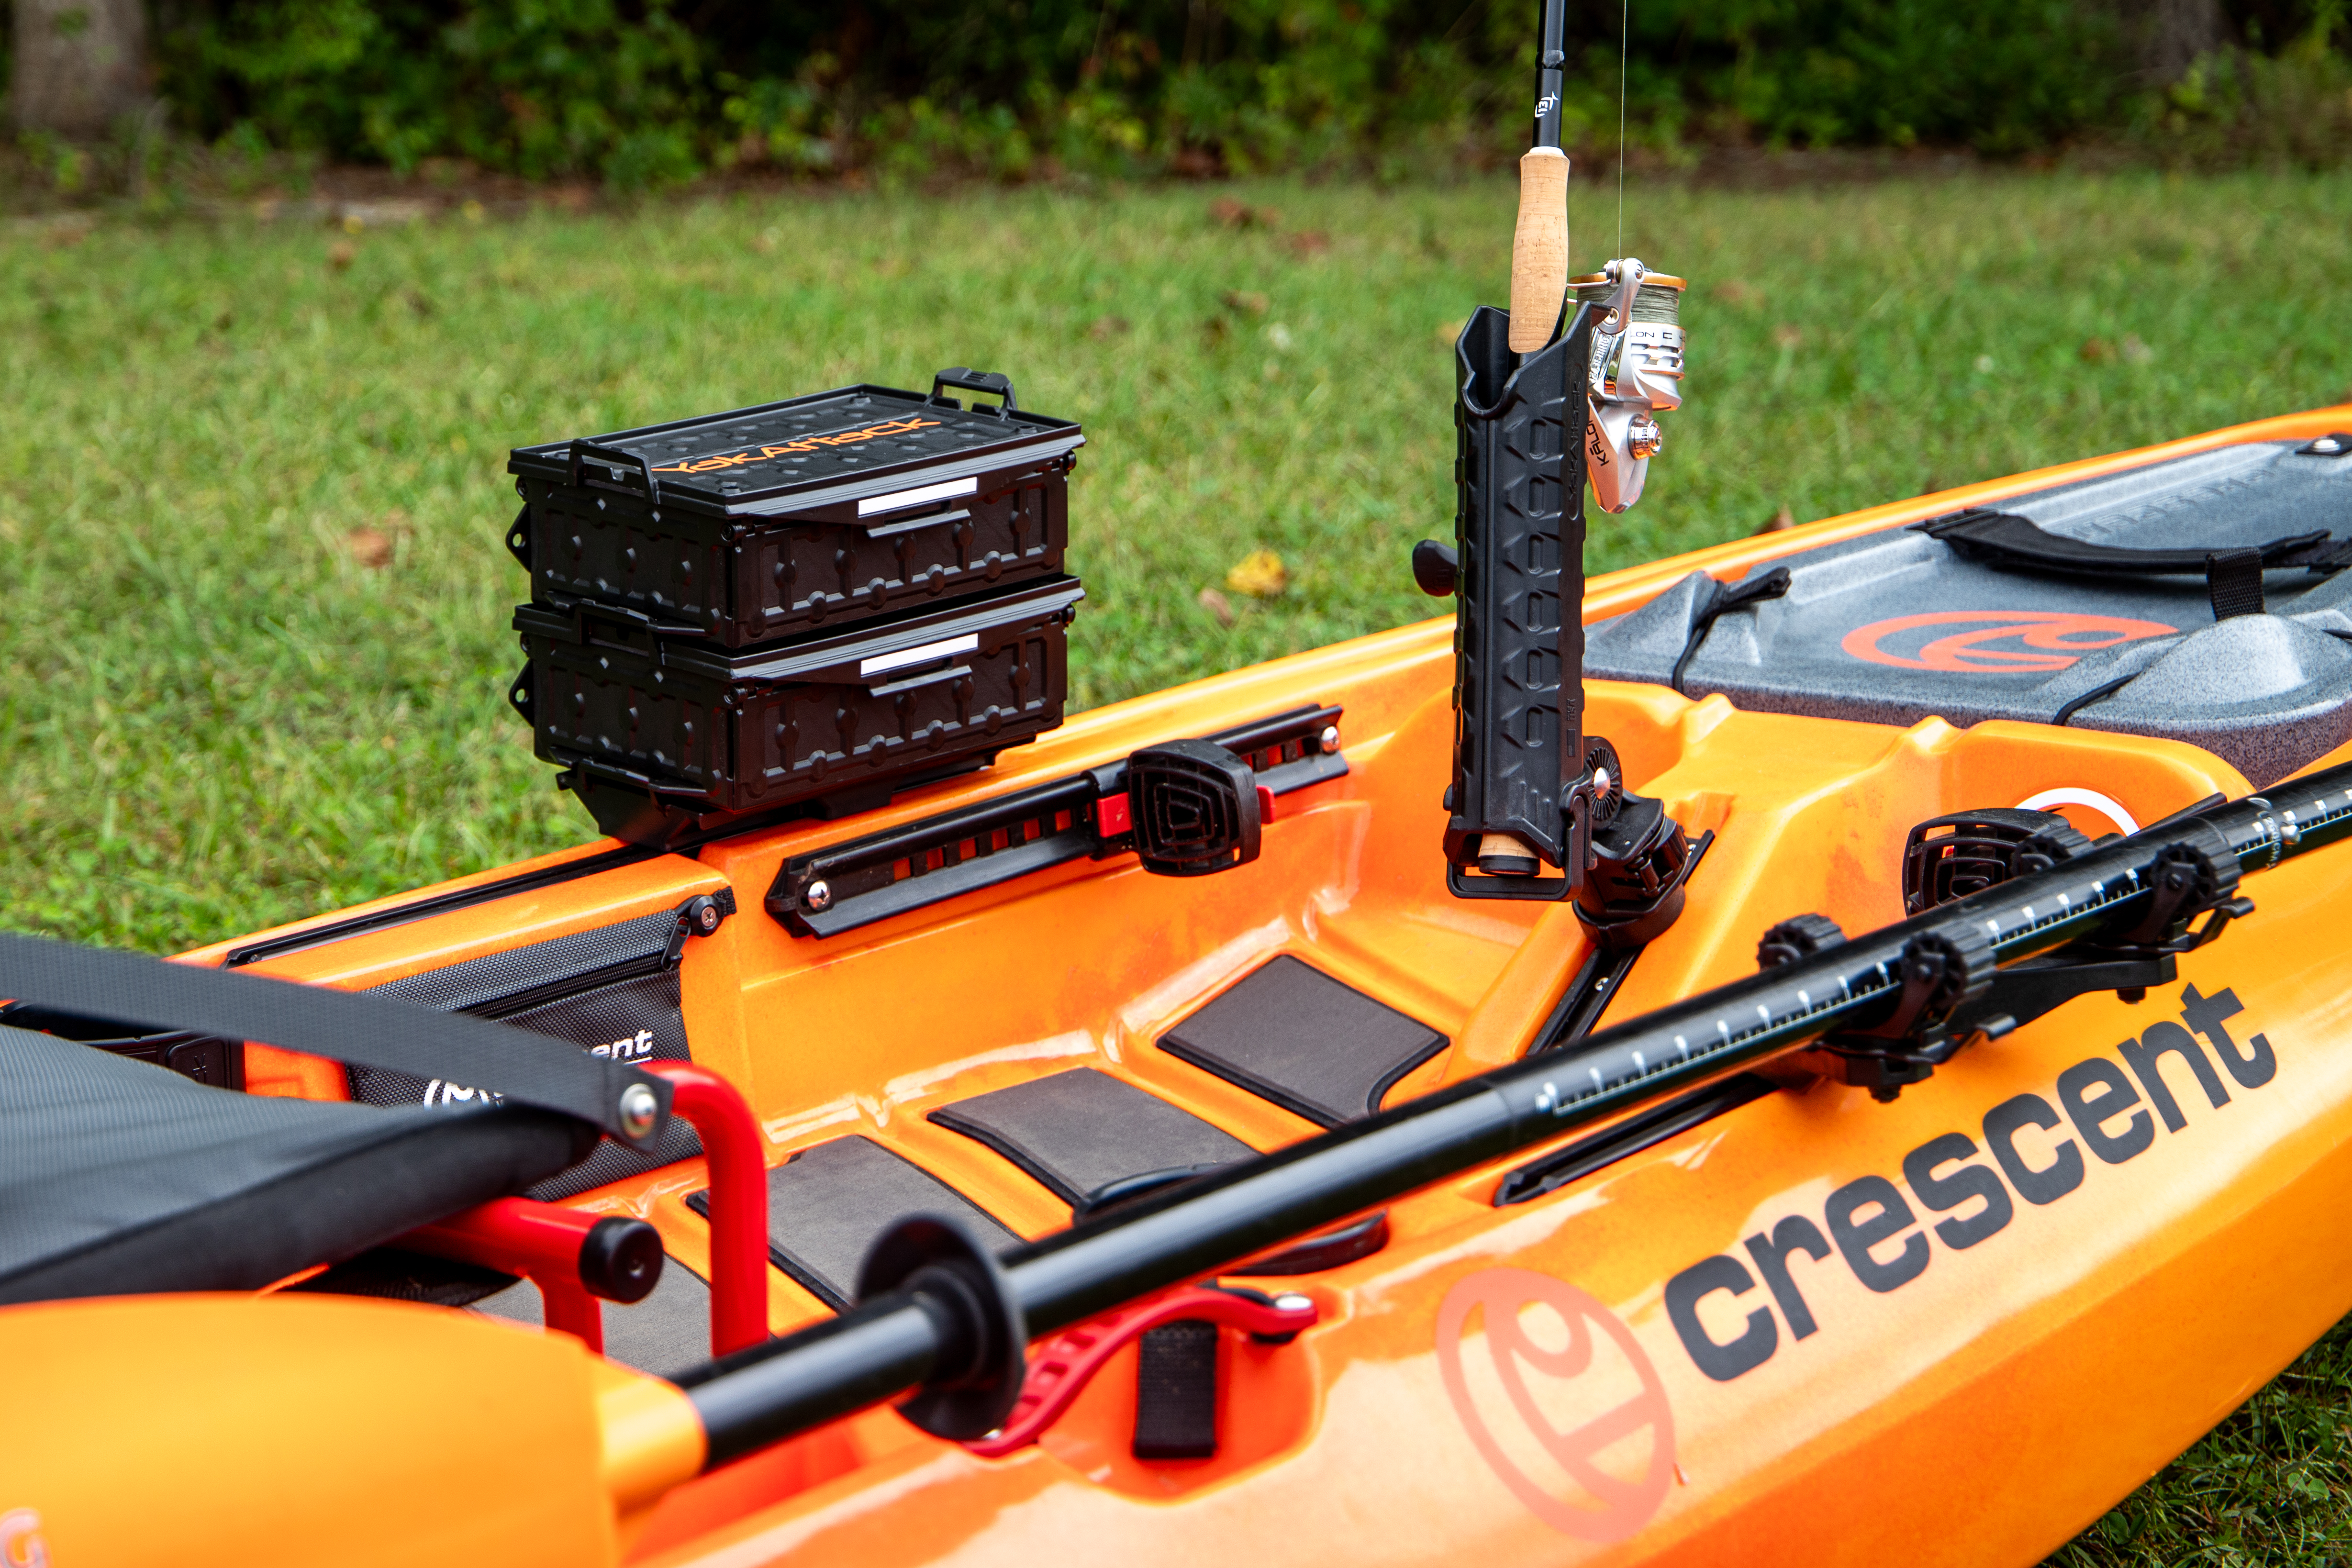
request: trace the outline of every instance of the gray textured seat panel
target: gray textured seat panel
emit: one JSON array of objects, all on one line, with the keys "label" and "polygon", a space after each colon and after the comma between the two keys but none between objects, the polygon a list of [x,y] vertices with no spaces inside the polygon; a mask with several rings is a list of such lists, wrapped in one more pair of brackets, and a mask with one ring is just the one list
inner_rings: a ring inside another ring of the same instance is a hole
[{"label": "gray textured seat panel", "polygon": [[[1730,612],[1717,621],[1688,668],[1684,689],[1694,697],[1719,692],[1739,707],[1903,726],[1934,716],[1962,727],[1995,718],[2050,723],[2071,702],[2127,675],[2128,685],[2076,710],[2073,726],[2183,740],[2215,752],[2262,786],[2352,738],[2352,570],[2319,577],[2299,568],[2265,573],[2268,614],[2215,622],[2205,583],[2193,576],[2127,579],[2029,572],[1963,559],[1948,545],[1901,528],[1799,552],[1777,561],[1792,574],[1788,595]],[[2251,546],[2312,530],[2352,538],[2352,458],[2299,455],[2289,443],[2225,447],[2001,501],[1997,507],[2072,538],[2140,549]],[[1586,638],[1587,677],[1667,684],[1709,587],[1696,572],[1643,608],[1591,626]]]},{"label": "gray textured seat panel", "polygon": [[1116,1180],[1159,1171],[1247,1160],[1258,1152],[1210,1122],[1110,1074],[1082,1066],[967,1099],[931,1112],[929,1120],[987,1144],[1072,1205]]},{"label": "gray textured seat panel", "polygon": [[1159,1047],[1327,1127],[1370,1114],[1397,1080],[1446,1046],[1445,1035],[1285,954],[1262,966],[1162,1036]]},{"label": "gray textured seat panel", "polygon": [[[853,1304],[859,1269],[873,1243],[898,1219],[915,1213],[940,1214],[957,1219],[998,1253],[1022,1244],[1020,1238],[959,1192],[898,1154],[862,1135],[850,1135],[804,1149],[768,1173],[771,1260],[836,1311]],[[707,1189],[688,1199],[697,1209],[707,1213]]]}]

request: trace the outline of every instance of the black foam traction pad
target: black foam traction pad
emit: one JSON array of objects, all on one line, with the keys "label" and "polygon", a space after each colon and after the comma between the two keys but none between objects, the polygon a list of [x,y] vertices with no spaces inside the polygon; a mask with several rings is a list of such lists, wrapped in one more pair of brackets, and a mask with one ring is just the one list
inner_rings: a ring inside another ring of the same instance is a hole
[{"label": "black foam traction pad", "polygon": [[1000,1153],[1072,1205],[1113,1181],[1158,1171],[1231,1163],[1254,1157],[1257,1151],[1203,1119],[1108,1073],[1079,1067],[955,1103],[930,1113],[930,1121],[982,1142]]},{"label": "black foam traction pad", "polygon": [[[941,1215],[961,1221],[984,1245],[1000,1253],[1021,1244],[1020,1238],[949,1186],[896,1153],[862,1135],[850,1135],[804,1149],[768,1173],[770,1254],[774,1264],[838,1312],[854,1303],[858,1270],[873,1243],[898,1219],[916,1213]],[[689,1204],[708,1215],[708,1191],[692,1195]]]},{"label": "black foam traction pad", "polygon": [[1160,1038],[1160,1049],[1328,1128],[1371,1113],[1395,1082],[1447,1046],[1445,1035],[1285,954],[1259,967]]}]

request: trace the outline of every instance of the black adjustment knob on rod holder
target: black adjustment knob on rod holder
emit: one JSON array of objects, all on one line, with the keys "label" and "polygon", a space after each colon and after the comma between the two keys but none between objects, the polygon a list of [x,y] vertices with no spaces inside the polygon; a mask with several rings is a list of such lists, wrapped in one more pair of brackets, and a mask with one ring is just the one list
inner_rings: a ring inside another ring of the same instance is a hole
[{"label": "black adjustment knob on rod holder", "polygon": [[1412,574],[1416,585],[1423,593],[1439,598],[1451,597],[1456,593],[1459,575],[1458,554],[1453,547],[1433,539],[1423,539],[1413,547],[1411,559]]}]

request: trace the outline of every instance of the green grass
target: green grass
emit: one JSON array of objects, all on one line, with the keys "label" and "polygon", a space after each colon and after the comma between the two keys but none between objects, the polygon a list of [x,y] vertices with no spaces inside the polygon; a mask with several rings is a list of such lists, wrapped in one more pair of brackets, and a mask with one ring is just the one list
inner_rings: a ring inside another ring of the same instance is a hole
[{"label": "green grass", "polygon": [[[950,362],[1012,371],[1025,405],[1084,420],[1090,440],[1075,481],[1073,564],[1090,589],[1072,651],[1078,700],[1090,705],[1429,614],[1404,568],[1411,541],[1451,528],[1450,327],[1504,291],[1513,191],[1492,181],[1444,189],[1274,186],[1074,199],[1048,193],[740,202],[360,233],[237,220],[202,225],[0,232],[0,736],[10,786],[0,804],[0,885],[7,925],[165,951],[578,841],[590,834],[500,702],[520,657],[505,619],[524,581],[499,544],[515,504],[501,469],[507,447],[739,405],[859,379],[916,386]],[[1697,283],[1685,308],[1694,375],[1642,507],[1594,526],[1595,571],[1750,532],[1783,507],[1799,519],[2351,396],[2352,184],[2313,178],[2016,177],[1767,194],[1636,188],[1625,247]],[[2352,1353],[2334,1339],[2061,1557],[2069,1563],[2336,1561],[2352,1531],[2339,1426]],[[1281,554],[1292,586],[1222,624],[1197,597],[1255,548]],[[1614,203],[1595,185],[1574,198],[1580,263],[1613,251]],[[1279,214],[1241,230],[1211,220],[1213,195]],[[354,554],[362,529],[391,543],[381,568]]]}]

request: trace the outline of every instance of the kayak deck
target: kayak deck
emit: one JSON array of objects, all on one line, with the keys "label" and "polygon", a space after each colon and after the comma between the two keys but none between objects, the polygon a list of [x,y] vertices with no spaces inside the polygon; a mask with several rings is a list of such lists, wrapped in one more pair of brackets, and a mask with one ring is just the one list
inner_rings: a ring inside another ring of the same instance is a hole
[{"label": "kayak deck", "polygon": [[[1648,1144],[1622,1138],[1574,1178],[1499,1207],[1507,1176],[1549,1148],[1442,1183],[1390,1207],[1384,1245],[1349,1262],[1259,1284],[1307,1295],[1321,1321],[1287,1345],[1225,1335],[1211,1458],[1138,1459],[1136,1350],[1121,1352],[1034,1448],[984,1460],[874,1410],[681,1487],[632,1525],[635,1554],[666,1562],[1019,1560],[1070,1554],[1169,1563],[1298,1539],[1370,1563],[1486,1555],[1498,1562],[2033,1561],[2186,1446],[2352,1304],[2332,1211],[2347,1192],[2352,1076],[2320,1050],[2343,1012],[2323,866],[2289,865],[2263,882],[2256,913],[2137,1006],[2095,995],[1960,1057],[1893,1103],[1801,1076]],[[1105,1179],[1271,1150],[1521,1057],[1586,952],[1570,905],[1454,901],[1437,852],[1452,733],[1450,624],[1433,622],[1084,714],[975,779],[929,788],[850,823],[806,823],[715,841],[692,857],[590,851],[397,901],[378,921],[290,926],[247,967],[291,979],[370,988],[654,915],[723,890],[737,913],[685,947],[677,984],[694,1060],[734,1082],[760,1118],[772,1178],[771,1328],[821,1322],[855,1292],[845,1260],[908,1202],[964,1207],[1013,1239],[1052,1234]],[[2126,831],[2247,781],[2216,756],[2174,741],[2007,722],[1887,726],[1750,711],[1647,685],[1591,682],[1585,727],[1614,742],[1631,784],[1710,841],[1682,918],[1640,955],[1605,1015],[1621,1019],[1753,972],[1763,931],[1805,911],[1859,931],[1903,915],[1896,869],[1912,824],[1962,809],[2049,799],[2088,835]],[[1304,704],[1338,708],[1347,772],[1278,797],[1258,861],[1213,879],[1149,876],[1129,857],[1070,861],[831,937],[796,936],[761,907],[788,858]],[[710,1277],[703,1162],[689,1157],[566,1199],[656,1225],[676,1266]],[[1597,580],[1587,619],[1646,601],[1691,568],[1718,571],[1863,530],[1855,518]],[[255,1047],[247,1079],[256,1092],[341,1097],[342,1070]],[[629,1357],[631,1313],[697,1310],[687,1277],[670,1297],[605,1314],[616,1355]],[[2210,1026],[2274,1054],[2270,1078],[2225,1055]],[[2111,1076],[2116,1108],[2086,1132],[2067,1117]],[[2316,434],[2316,415],[2207,439]],[[1878,528],[1952,506],[1942,497],[1865,516]],[[1493,1354],[1507,1322],[1528,1338],[1518,1357]]]}]

